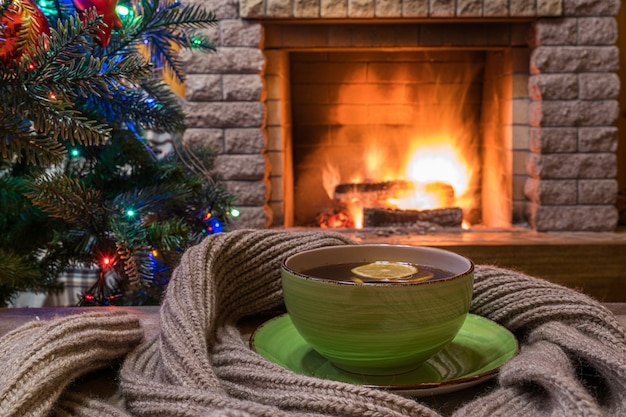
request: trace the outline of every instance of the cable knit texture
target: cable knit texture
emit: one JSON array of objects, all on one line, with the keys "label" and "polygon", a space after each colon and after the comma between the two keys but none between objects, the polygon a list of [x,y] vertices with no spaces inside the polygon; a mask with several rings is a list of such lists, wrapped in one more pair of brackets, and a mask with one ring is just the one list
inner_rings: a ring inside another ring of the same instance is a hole
[{"label": "cable knit texture", "polygon": [[[279,265],[286,256],[306,249],[353,243],[339,233],[241,230],[207,237],[202,243],[187,250],[173,276],[161,307],[159,332],[142,339],[137,319],[121,312],[87,313],[51,321],[28,323],[0,339],[0,415],[5,416],[189,416],[360,416],[441,416],[436,411],[414,400],[383,391],[295,374],[267,361],[251,350],[235,324],[243,317],[277,312],[283,310]],[[501,368],[496,385],[481,397],[473,399],[454,412],[453,417],[491,416],[626,416],[626,335],[614,316],[595,300],[568,288],[508,270],[485,266],[476,266],[472,312],[495,321],[513,331],[520,341],[520,353]],[[66,388],[72,379],[105,365],[116,358],[124,361],[119,377],[119,389],[125,400],[124,409]]]}]

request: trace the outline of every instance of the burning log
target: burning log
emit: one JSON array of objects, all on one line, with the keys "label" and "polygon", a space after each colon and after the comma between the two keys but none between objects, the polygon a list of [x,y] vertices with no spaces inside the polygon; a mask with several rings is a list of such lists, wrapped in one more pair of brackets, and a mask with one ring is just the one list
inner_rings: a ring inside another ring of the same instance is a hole
[{"label": "burning log", "polygon": [[403,199],[410,195],[415,195],[428,196],[429,201],[437,201],[439,207],[450,207],[454,201],[454,190],[452,186],[446,183],[440,182],[435,182],[424,184],[415,183],[410,181],[399,180],[380,182],[350,183],[340,184],[335,187],[334,194],[334,199],[341,204],[351,204],[358,200],[363,207],[389,207],[389,199]]},{"label": "burning log", "polygon": [[336,185],[334,192],[334,199],[340,203],[349,203],[356,198],[362,202],[364,206],[378,206],[379,202],[383,202],[390,198],[395,198],[408,192],[413,189],[413,183],[408,181],[397,180],[393,181],[354,183],[347,183]]},{"label": "burning log", "polygon": [[463,220],[463,213],[462,209],[457,207],[427,210],[403,210],[373,207],[363,209],[363,227],[399,227],[422,226],[426,224],[444,227],[453,227],[460,228]]}]

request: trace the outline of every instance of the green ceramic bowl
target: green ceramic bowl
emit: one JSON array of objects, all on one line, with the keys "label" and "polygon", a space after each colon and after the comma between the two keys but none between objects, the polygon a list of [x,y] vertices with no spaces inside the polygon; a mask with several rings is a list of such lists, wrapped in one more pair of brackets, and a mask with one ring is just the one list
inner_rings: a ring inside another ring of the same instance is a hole
[{"label": "green ceramic bowl", "polygon": [[[463,325],[471,303],[474,272],[474,265],[470,260],[452,252],[428,247],[393,245],[348,245],[328,247],[301,252],[286,259],[281,266],[282,288],[286,307],[295,328],[311,347],[340,369],[356,373],[374,375],[388,375],[406,372],[416,368],[451,342]],[[394,282],[356,283],[312,276],[305,273],[318,266],[377,261],[402,262],[439,268],[450,272],[451,276],[443,279],[404,283]]]}]

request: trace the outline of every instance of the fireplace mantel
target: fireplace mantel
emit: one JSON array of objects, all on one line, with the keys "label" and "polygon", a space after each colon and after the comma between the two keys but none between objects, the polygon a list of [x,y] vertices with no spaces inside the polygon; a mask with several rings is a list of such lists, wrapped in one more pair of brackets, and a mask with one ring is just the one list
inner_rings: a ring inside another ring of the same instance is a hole
[{"label": "fireplace mantel", "polygon": [[[512,85],[511,130],[513,153],[513,212],[523,216],[532,229],[540,231],[611,231],[617,226],[617,165],[617,129],[619,81],[617,74],[619,67],[616,15],[620,6],[620,0],[424,0],[213,0],[201,3],[216,13],[220,23],[210,33],[217,46],[217,52],[208,56],[189,54],[183,56],[187,64],[186,105],[188,130],[184,139],[211,144],[219,153],[216,167],[229,189],[237,196],[241,214],[239,226],[260,228],[284,225],[289,212],[284,193],[292,185],[285,178],[285,168],[289,166],[288,105],[281,101],[286,87],[280,65],[285,54],[279,48],[309,48],[319,46],[319,42],[352,42],[340,47],[363,46],[364,40],[424,48],[459,46],[475,49],[498,46],[505,27],[509,41],[525,43],[528,53],[526,61],[512,60],[513,66],[525,63],[526,78],[520,75]],[[357,28],[386,27],[383,36],[375,37]],[[349,37],[337,38],[336,33],[351,25],[355,30]],[[400,33],[392,28],[398,23],[408,23],[411,31]],[[468,36],[466,29],[480,27],[479,35]]]}]

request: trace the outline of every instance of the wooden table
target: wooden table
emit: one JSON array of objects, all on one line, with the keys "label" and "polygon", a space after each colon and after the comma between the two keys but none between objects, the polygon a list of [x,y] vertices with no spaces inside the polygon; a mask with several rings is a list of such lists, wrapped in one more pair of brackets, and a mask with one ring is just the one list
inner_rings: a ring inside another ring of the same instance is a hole
[{"label": "wooden table", "polygon": [[[35,308],[13,309],[0,309],[0,337],[11,330],[32,320],[47,320],[57,317],[78,314],[87,310],[113,308],[126,311],[138,317],[142,326],[146,332],[158,331],[159,307],[73,307],[69,308]],[[443,395],[436,395],[417,399],[422,403],[445,415],[452,413],[460,405],[469,401],[494,386],[494,379],[470,388]],[[96,394],[102,398],[108,398],[112,401],[121,401],[116,393],[117,387],[115,383],[116,377],[113,370],[107,369],[90,375],[81,381],[81,390]],[[614,313],[622,325],[626,328],[626,303],[604,303],[606,307]],[[251,320],[242,325],[242,335],[247,336],[260,322]]]}]

